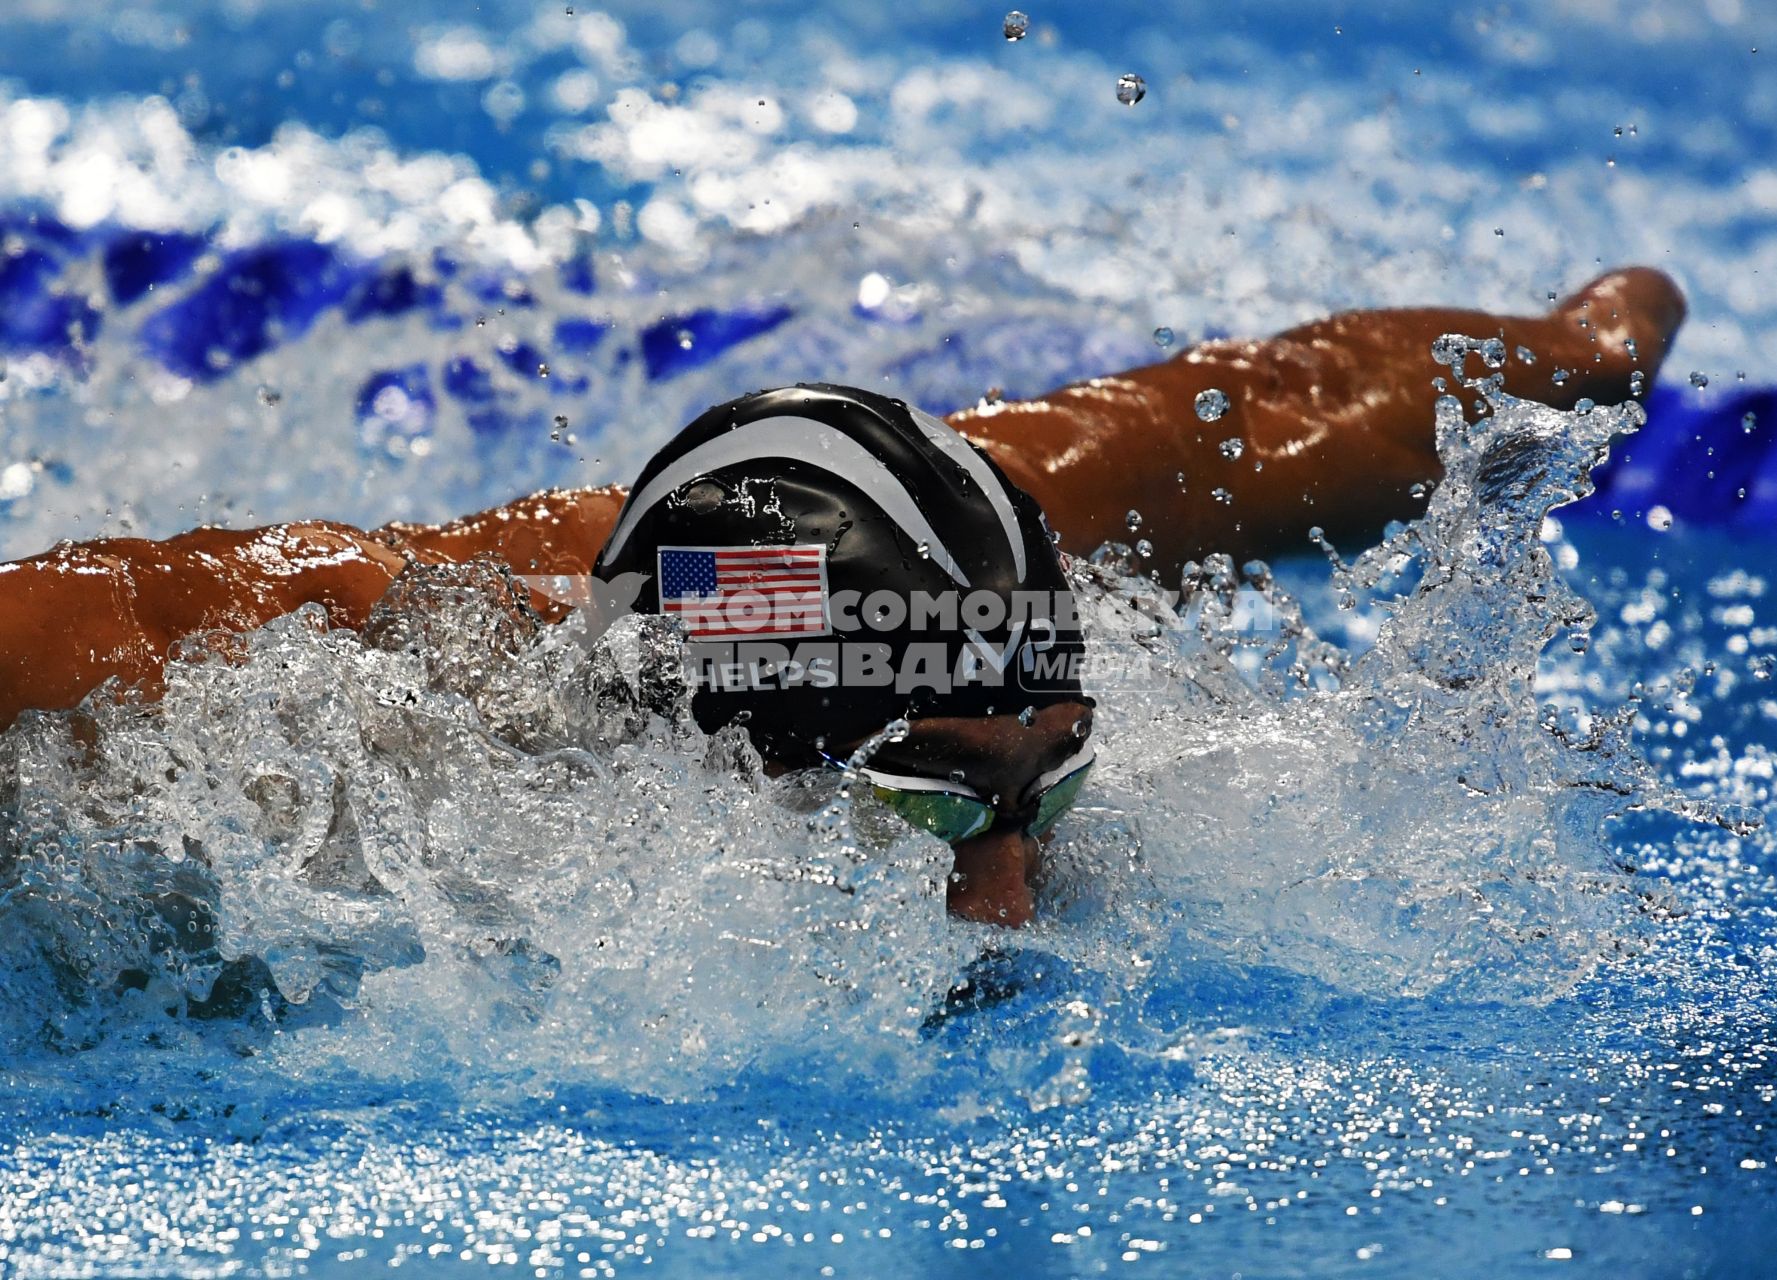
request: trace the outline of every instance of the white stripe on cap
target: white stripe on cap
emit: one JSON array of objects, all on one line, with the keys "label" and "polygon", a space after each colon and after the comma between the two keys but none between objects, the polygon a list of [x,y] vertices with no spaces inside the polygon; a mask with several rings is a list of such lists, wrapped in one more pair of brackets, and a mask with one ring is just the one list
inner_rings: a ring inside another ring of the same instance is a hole
[{"label": "white stripe on cap", "polygon": [[[929,559],[964,589],[971,585],[965,573],[933,529],[910,493],[882,461],[846,434],[821,422],[798,416],[781,416],[756,420],[737,430],[715,437],[676,460],[632,495],[603,555],[607,561],[618,555],[642,516],[679,488],[725,467],[766,458],[788,459],[826,471],[861,489],[916,545],[924,545]],[[1020,582],[1023,576],[1022,547],[1015,543]]]},{"label": "white stripe on cap", "polygon": [[956,431],[940,420],[919,408],[908,405],[911,415],[930,441],[965,469],[985,495],[1001,523],[1012,553],[1017,581],[1022,585],[1026,576],[1025,548],[1015,513],[1004,486],[981,455]]}]

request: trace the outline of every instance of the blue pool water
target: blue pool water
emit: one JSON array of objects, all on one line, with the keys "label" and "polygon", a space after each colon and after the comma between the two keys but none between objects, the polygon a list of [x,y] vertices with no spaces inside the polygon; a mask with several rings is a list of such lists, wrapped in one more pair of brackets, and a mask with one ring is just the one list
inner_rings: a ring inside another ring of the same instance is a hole
[{"label": "blue pool water", "polygon": [[[151,0],[111,9],[22,0],[0,18],[0,555],[28,555],[62,539],[320,515],[366,523],[449,516],[547,485],[621,480],[694,412],[745,389],[811,377],[883,387],[940,410],[1160,358],[1156,340],[1265,332],[1339,307],[1437,302],[1526,312],[1614,263],[1657,264],[1684,283],[1693,310],[1639,431],[1589,483],[1582,464],[1632,419],[1503,403],[1492,426],[1447,442],[1451,475],[1424,524],[1333,578],[1318,552],[1278,565],[1278,586],[1201,576],[1183,628],[1154,635],[1109,561],[1087,585],[1101,636],[1146,645],[1169,672],[1159,687],[1102,691],[1103,758],[1033,930],[1007,937],[945,921],[932,841],[789,811],[727,745],[658,719],[621,735],[605,660],[555,636],[508,653],[471,597],[433,620],[429,660],[286,620],[263,631],[245,662],[181,667],[159,712],[98,705],[92,740],[45,716],[0,738],[0,1275],[329,1275],[398,1265],[423,1274],[725,1274],[1768,1275],[1777,1111],[1777,852],[1770,829],[1777,695],[1776,86],[1772,14],[1753,0],[1564,0],[1519,11],[1407,5],[1033,6],[1023,41],[1001,37],[1002,10],[934,3],[783,5]],[[1543,463],[1512,498],[1483,503],[1470,482],[1491,444],[1517,434]],[[1126,71],[1149,87],[1134,108],[1115,99]],[[1297,605],[1319,641],[1284,629]]]}]

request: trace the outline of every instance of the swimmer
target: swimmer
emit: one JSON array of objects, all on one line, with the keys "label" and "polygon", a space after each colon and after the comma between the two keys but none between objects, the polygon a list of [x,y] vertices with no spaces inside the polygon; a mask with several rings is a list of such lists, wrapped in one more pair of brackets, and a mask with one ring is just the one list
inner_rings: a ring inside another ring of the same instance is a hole
[{"label": "swimmer", "polygon": [[[1657,270],[1630,269],[1603,275],[1537,318],[1438,308],[1344,313],[1259,342],[1209,342],[1162,363],[1066,387],[1032,401],[982,405],[941,421],[875,394],[822,385],[765,392],[708,411],[651,460],[634,486],[545,492],[444,526],[391,525],[373,532],[321,521],[242,531],[202,528],[162,541],[115,539],[68,545],[0,568],[0,728],[28,710],[69,710],[107,679],[150,699],[158,693],[170,647],[186,635],[252,629],[308,603],[322,605],[332,625],[357,629],[408,566],[495,558],[520,574],[639,581],[636,611],[678,614],[694,646],[732,643],[708,608],[712,575],[726,575],[779,604],[761,640],[785,647],[789,662],[709,661],[692,710],[709,730],[740,719],[773,770],[837,765],[892,718],[910,716],[911,732],[869,757],[866,776],[884,804],[953,845],[949,908],[964,919],[1017,926],[1032,918],[1043,842],[1090,769],[1091,707],[1068,660],[1082,649],[1056,547],[1079,555],[1128,536],[1127,512],[1138,512],[1161,578],[1213,550],[1241,559],[1302,549],[1312,526],[1348,543],[1422,510],[1421,486],[1442,476],[1433,441],[1435,338],[1453,332],[1505,342],[1504,390],[1558,407],[1622,401],[1653,380],[1685,312],[1679,289]],[[838,640],[949,678],[917,687],[820,683],[831,671],[812,663],[789,679],[797,646],[833,634],[841,614],[870,633]],[[873,591],[975,600],[981,622],[857,619]],[[1221,417],[1197,412],[1198,397],[1218,390],[1228,403]],[[770,550],[758,564],[713,557],[723,549]],[[531,603],[552,620],[566,611],[540,595]],[[1240,440],[1238,461],[1221,447]]]}]

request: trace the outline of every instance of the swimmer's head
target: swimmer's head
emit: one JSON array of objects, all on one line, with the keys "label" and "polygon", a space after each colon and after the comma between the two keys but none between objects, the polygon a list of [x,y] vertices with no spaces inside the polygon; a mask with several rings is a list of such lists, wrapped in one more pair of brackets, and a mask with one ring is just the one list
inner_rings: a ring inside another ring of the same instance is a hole
[{"label": "swimmer's head", "polygon": [[867,738],[892,721],[1034,715],[1048,707],[1080,701],[1081,634],[1066,576],[1041,511],[982,453],[936,417],[872,392],[830,385],[808,385],[756,393],[707,411],[662,449],[639,475],[599,561],[597,576],[642,575],[637,610],[674,616],[685,626],[695,717],[707,731],[739,721],[767,761],[792,767],[817,764],[841,746]]},{"label": "swimmer's head", "polygon": [[865,776],[883,804],[952,845],[956,858],[947,893],[951,911],[976,922],[1017,925],[1031,918],[1043,842],[1080,789],[1091,758],[1092,709],[1079,684],[1082,634],[1060,558],[1039,508],[986,457],[943,422],[896,400],[841,386],[811,385],[758,393],[708,411],[665,447],[642,471],[599,560],[598,577],[642,582],[637,609],[674,616],[684,625],[694,715],[707,731],[740,722],[768,764],[786,769],[839,763],[894,720],[907,719],[911,729],[872,754]]}]

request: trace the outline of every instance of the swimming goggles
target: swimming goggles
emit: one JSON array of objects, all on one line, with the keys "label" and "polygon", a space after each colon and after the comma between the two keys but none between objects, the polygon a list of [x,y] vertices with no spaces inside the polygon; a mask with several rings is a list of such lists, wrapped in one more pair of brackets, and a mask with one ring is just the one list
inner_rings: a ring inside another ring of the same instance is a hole
[{"label": "swimming goggles", "polygon": [[[914,775],[900,775],[864,767],[857,771],[870,785],[874,797],[897,816],[951,844],[985,834],[1004,814],[972,788],[959,783]],[[1034,780],[1024,801],[1010,817],[1031,816],[1022,830],[1031,835],[1042,838],[1076,801],[1093,765],[1095,748],[1088,744],[1073,756]],[[832,767],[846,769],[844,762],[824,756]]]}]

